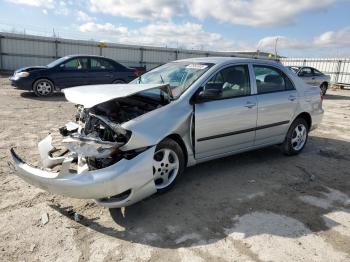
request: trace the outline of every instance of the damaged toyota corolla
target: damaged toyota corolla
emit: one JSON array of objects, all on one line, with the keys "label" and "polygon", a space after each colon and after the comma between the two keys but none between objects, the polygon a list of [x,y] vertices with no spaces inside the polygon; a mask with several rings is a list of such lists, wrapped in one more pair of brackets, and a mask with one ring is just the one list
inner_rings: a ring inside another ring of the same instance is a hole
[{"label": "damaged toyota corolla", "polygon": [[62,136],[62,143],[66,149],[65,155],[54,156],[55,149],[50,135],[43,140],[38,145],[43,167],[35,167],[26,163],[11,148],[11,153],[19,176],[31,184],[50,192],[81,199],[94,199],[99,204],[111,208],[127,206],[158,192],[163,192],[171,188],[186,167],[205,161],[267,146],[279,144],[286,155],[298,154],[305,146],[309,132],[319,124],[323,114],[322,103],[319,91],[308,86],[277,62],[239,58],[198,58],[172,62],[156,68],[125,85],[103,85],[75,87],[64,91],[67,100],[76,104],[77,110],[76,120],[59,129]]}]

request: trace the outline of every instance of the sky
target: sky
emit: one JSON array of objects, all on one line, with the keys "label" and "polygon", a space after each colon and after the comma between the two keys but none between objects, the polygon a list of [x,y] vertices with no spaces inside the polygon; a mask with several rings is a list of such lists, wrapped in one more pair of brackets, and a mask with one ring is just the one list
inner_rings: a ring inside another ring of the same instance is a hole
[{"label": "sky", "polygon": [[290,57],[350,57],[350,0],[215,0],[209,1],[195,0],[77,0],[0,0],[0,31],[43,35],[77,39],[91,39],[100,41],[192,49],[227,51],[259,51],[273,52],[276,44],[278,54]]}]

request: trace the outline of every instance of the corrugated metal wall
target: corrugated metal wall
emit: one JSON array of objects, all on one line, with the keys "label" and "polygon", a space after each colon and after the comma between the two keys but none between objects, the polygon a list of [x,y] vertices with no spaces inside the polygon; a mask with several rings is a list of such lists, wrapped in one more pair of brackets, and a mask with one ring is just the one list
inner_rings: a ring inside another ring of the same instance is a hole
[{"label": "corrugated metal wall", "polygon": [[[104,48],[100,48],[98,42],[92,41],[75,40],[16,34],[0,32],[0,69],[5,70],[14,70],[25,66],[36,65],[44,65],[60,57],[73,54],[82,54],[101,55],[115,60],[127,66],[145,66],[147,70],[151,69],[157,66],[173,60],[207,56],[239,56],[252,57],[254,53],[250,55],[244,54],[237,52],[224,52],[188,50],[169,48],[128,45],[109,43]],[[280,60],[284,65],[307,66],[312,66],[327,74],[331,75],[331,81],[334,83],[341,83],[350,84],[350,58],[342,59],[288,58],[284,58]]]},{"label": "corrugated metal wall", "polygon": [[297,58],[284,58],[280,60],[284,65],[289,66],[308,66],[313,67],[331,76],[331,82],[334,83],[345,84],[350,85],[350,58],[342,58],[344,59],[336,58]]},{"label": "corrugated metal wall", "polygon": [[[47,37],[14,34],[10,33],[0,33],[0,69],[7,70],[14,70],[24,66],[35,65],[44,65],[60,57],[73,54],[80,54],[101,55],[115,60],[127,66],[146,66],[147,70],[170,61],[187,58],[209,56],[243,56],[235,52],[210,52],[191,50],[182,50],[171,48],[154,47],[116,44],[110,43],[106,43],[106,47],[100,49],[99,42],[64,39],[59,39]],[[250,58],[251,55],[244,55]]]}]

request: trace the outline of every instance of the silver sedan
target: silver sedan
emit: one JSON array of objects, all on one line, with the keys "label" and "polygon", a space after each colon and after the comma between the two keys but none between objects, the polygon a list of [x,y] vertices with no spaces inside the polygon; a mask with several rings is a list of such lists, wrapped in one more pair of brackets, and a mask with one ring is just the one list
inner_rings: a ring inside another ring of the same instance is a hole
[{"label": "silver sedan", "polygon": [[81,199],[95,199],[97,203],[109,207],[121,207],[130,205],[155,193],[169,190],[176,182],[186,167],[217,158],[278,144],[286,155],[294,155],[300,153],[305,146],[310,131],[317,127],[323,116],[322,101],[318,89],[307,85],[298,77],[280,64],[270,61],[239,58],[210,58],[206,57],[172,62],[159,67],[141,76],[130,84],[120,85],[104,85],[75,87],[64,91],[67,100],[77,104],[76,122],[71,122],[60,129],[63,144],[67,151],[66,155],[55,157],[51,135],[38,144],[43,167],[39,168],[26,163],[11,149],[18,175],[29,183],[50,192]]},{"label": "silver sedan", "polygon": [[287,67],[294,72],[307,84],[320,87],[322,94],[325,95],[329,86],[330,86],[330,76],[323,73],[316,69],[312,67],[307,67],[305,66],[301,67],[293,66]]}]

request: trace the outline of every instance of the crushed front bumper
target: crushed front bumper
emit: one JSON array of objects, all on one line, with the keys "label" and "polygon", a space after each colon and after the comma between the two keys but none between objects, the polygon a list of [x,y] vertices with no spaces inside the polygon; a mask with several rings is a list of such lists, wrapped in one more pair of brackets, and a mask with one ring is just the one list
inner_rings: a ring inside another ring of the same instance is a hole
[{"label": "crushed front bumper", "polygon": [[[129,160],[123,159],[108,167],[91,171],[87,170],[80,172],[70,170],[70,164],[74,158],[68,156],[61,161],[62,164],[60,172],[54,172],[49,169],[36,168],[31,165],[26,163],[15,153],[14,149],[11,149],[11,154],[14,161],[18,176],[32,185],[36,186],[49,192],[80,199],[95,199],[98,204],[111,208],[124,207],[139,201],[155,193],[156,189],[153,177],[153,169],[152,165],[155,147],[151,147]],[[124,195],[120,198],[112,196]]]}]

